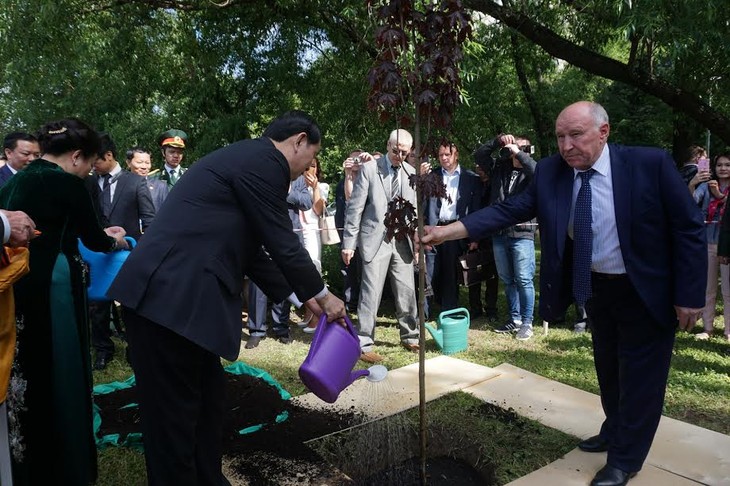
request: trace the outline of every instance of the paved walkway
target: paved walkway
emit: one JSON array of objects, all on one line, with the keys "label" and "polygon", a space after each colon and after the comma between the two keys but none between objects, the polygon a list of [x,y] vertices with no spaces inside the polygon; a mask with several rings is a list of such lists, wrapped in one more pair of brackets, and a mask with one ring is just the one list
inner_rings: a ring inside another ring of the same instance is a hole
[{"label": "paved walkway", "polygon": [[[498,377],[464,389],[478,398],[503,407],[512,408],[519,414],[578,437],[587,438],[595,434],[599,429],[604,417],[598,396],[539,376],[508,364],[504,364],[492,369],[501,373]],[[722,434],[663,416],[652,448],[641,472],[629,482],[630,486],[709,485],[730,485],[730,436]],[[510,486],[524,486],[538,484],[542,486],[567,486],[588,484],[597,470],[605,464],[606,453],[590,454],[575,449],[561,459],[510,484]]]}]

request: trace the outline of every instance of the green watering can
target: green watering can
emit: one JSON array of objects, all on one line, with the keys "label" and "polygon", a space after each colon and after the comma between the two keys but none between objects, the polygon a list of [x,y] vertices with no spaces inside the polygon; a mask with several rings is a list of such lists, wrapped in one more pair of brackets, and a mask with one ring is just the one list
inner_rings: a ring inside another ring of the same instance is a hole
[{"label": "green watering can", "polygon": [[470,324],[470,316],[469,311],[465,308],[457,308],[451,310],[442,312],[439,316],[437,329],[427,323],[425,326],[432,336],[441,350],[443,354],[450,355],[467,349],[468,345],[468,331]]}]

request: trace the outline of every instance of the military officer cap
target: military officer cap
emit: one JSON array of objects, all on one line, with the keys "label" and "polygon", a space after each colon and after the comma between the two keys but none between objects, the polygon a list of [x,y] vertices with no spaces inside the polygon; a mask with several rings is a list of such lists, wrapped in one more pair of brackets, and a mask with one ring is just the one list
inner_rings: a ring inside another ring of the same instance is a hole
[{"label": "military officer cap", "polygon": [[158,138],[159,145],[162,147],[169,146],[179,148],[186,148],[187,135],[184,131],[176,129],[170,129],[161,134]]}]

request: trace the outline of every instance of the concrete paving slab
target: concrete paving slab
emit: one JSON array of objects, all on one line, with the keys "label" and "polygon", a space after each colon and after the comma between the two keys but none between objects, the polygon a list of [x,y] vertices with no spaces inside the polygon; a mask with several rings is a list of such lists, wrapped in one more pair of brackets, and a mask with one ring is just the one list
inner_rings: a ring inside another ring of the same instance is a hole
[{"label": "concrete paving slab", "polygon": [[[546,466],[508,484],[507,486],[585,486],[589,484],[595,474],[605,464],[606,454],[591,454],[575,449],[562,458]],[[700,483],[647,464],[639,474],[630,480],[629,485],[634,486],[696,486]]]},{"label": "concrete paving slab", "polygon": [[500,372],[499,377],[489,382],[480,383],[463,390],[485,401],[506,408],[513,408],[516,413],[580,438],[587,438],[596,434],[603,420],[604,416],[598,396],[546,378],[508,364],[502,364],[492,369]]},{"label": "concrete paving slab", "polygon": [[[502,364],[492,369],[501,373],[497,378],[463,389],[479,398],[505,408],[512,408],[521,415],[538,421],[548,426],[585,439],[596,434],[604,418],[599,396],[542,377],[508,364]],[[672,473],[676,477],[673,481],[692,481],[700,484],[715,485],[730,485],[730,436],[722,434],[663,416],[642,473],[630,482],[637,485],[640,476],[653,478],[656,472],[651,472],[650,468]],[[600,461],[590,468],[591,477],[581,477],[580,481],[590,481],[592,474],[605,464],[605,454],[587,454],[577,451],[584,461]],[[643,484],[670,484],[647,482]]]},{"label": "concrete paving slab", "polygon": [[[418,362],[395,370],[389,370],[387,378],[380,383],[372,383],[364,379],[358,380],[344,390],[334,404],[328,404],[311,393],[293,398],[295,402],[311,408],[339,411],[357,410],[373,418],[383,417],[398,413],[419,405],[418,379]],[[446,356],[440,356],[425,361],[426,401],[428,401],[496,377],[500,373],[490,368]]]},{"label": "concrete paving slab", "polygon": [[647,463],[695,480],[703,484],[714,485],[730,485],[730,436],[706,429],[674,419],[662,416],[659,427],[647,459]]}]

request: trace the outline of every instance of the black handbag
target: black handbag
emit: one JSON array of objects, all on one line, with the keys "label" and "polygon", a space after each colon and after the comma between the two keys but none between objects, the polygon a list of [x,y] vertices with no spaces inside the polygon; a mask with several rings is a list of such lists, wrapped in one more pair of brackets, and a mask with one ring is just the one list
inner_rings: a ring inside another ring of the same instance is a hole
[{"label": "black handbag", "polygon": [[458,270],[459,278],[459,284],[467,287],[478,284],[488,279],[487,267],[490,262],[488,252],[480,250],[476,250],[465,253],[459,256],[459,266]]}]

